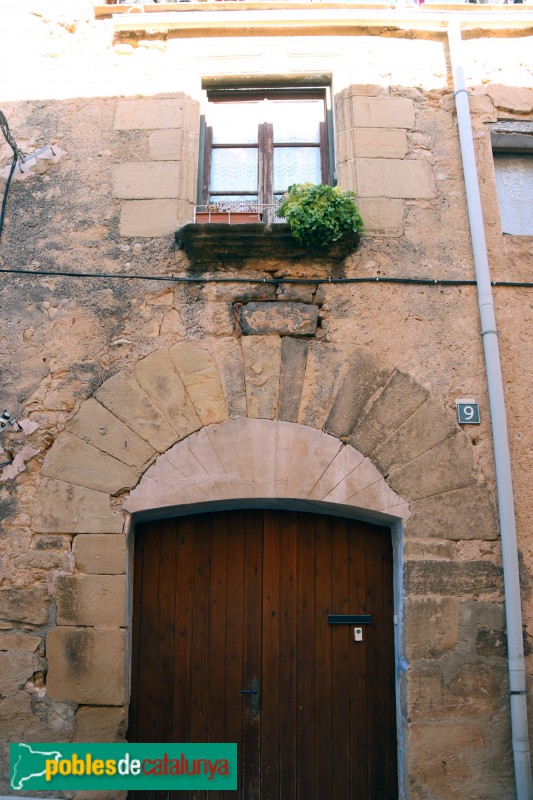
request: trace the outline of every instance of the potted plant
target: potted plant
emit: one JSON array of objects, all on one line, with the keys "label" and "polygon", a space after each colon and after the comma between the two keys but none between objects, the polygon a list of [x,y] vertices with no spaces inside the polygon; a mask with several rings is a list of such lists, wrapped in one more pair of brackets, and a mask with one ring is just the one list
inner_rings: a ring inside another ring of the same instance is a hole
[{"label": "potted plant", "polygon": [[231,224],[248,223],[257,223],[262,221],[262,214],[259,210],[257,204],[250,204],[239,201],[237,202],[216,202],[201,206],[196,206],[194,221],[198,223],[227,223]]},{"label": "potted plant", "polygon": [[310,250],[324,250],[334,242],[349,236],[358,238],[364,227],[362,219],[355,203],[355,192],[344,191],[340,188],[319,184],[304,183],[291,185],[276,212],[276,216],[283,218],[290,227],[291,233],[300,246]]}]

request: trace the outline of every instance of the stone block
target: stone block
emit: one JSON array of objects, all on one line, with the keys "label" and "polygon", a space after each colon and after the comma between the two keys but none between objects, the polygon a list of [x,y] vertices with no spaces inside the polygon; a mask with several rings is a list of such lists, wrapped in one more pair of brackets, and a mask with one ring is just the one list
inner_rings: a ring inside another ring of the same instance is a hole
[{"label": "stone block", "polygon": [[414,102],[408,98],[389,96],[369,97],[353,96],[351,100],[353,124],[355,128],[413,128],[415,123]]},{"label": "stone block", "polygon": [[455,598],[408,599],[404,612],[405,626],[405,637],[406,655],[410,663],[422,660],[439,658],[446,653],[454,650],[457,644],[460,618],[460,601]]},{"label": "stone block", "polygon": [[344,90],[335,96],[335,115],[337,131],[341,132],[353,128],[352,111],[348,90]]},{"label": "stone block", "polygon": [[520,87],[494,83],[490,83],[485,86],[485,91],[491,98],[496,107],[513,113],[526,114],[533,112],[533,88],[524,86]]},{"label": "stone block", "polygon": [[59,626],[50,631],[46,638],[46,649],[48,662],[47,693],[52,700],[70,701],[81,705],[118,706],[124,704],[126,683],[125,668],[125,633],[123,629],[96,629],[85,627]]},{"label": "stone block", "polygon": [[456,548],[455,543],[447,540],[417,539],[405,539],[404,556],[405,560],[427,559],[432,560],[438,559],[453,560],[456,556]]},{"label": "stone block", "polygon": [[112,574],[124,574],[126,570],[126,549],[125,536],[121,534],[79,534],[74,538],[73,545],[76,567],[83,572],[105,575]]},{"label": "stone block", "polygon": [[273,419],[277,417],[279,400],[279,380],[281,365],[281,341],[280,336],[255,336],[243,337],[241,341],[243,352],[244,368],[248,417],[257,418]]},{"label": "stone block", "polygon": [[9,632],[2,631],[0,634],[0,651],[24,651],[30,653],[35,653],[42,641],[41,637],[19,632]]},{"label": "stone block", "polygon": [[[349,191],[358,192],[357,180],[356,163],[355,159],[341,162],[337,165],[338,181],[338,185],[345,191]],[[357,202],[359,205],[361,199],[359,196]]]},{"label": "stone block", "polygon": [[160,237],[173,235],[177,227],[178,213],[178,202],[173,199],[163,199],[161,200],[150,200],[128,201],[122,204],[120,220],[120,236],[125,237]]},{"label": "stone block", "polygon": [[396,370],[381,392],[375,398],[358,421],[348,441],[354,447],[365,455],[369,455],[379,444],[390,436],[410,416],[421,406],[428,396],[428,392],[407,373]]},{"label": "stone block", "polygon": [[356,164],[358,193],[360,197],[376,197],[414,199],[433,199],[436,195],[435,178],[433,168],[428,162],[413,160],[379,159],[366,158],[357,160]]},{"label": "stone block", "polygon": [[489,657],[506,659],[507,654],[506,624],[504,607],[501,601],[492,603],[473,600],[462,603],[461,608],[461,619],[459,631],[459,637],[461,641],[468,644],[469,654],[485,658]]},{"label": "stone block", "polygon": [[307,357],[307,344],[305,340],[285,336],[281,341],[281,361],[279,407],[278,419],[293,422],[297,421],[302,389],[305,373]]},{"label": "stone block", "polygon": [[443,409],[441,403],[430,397],[425,403],[421,406],[382,444],[373,451],[372,460],[382,473],[387,474],[393,469],[413,460],[418,456],[457,433],[459,429],[455,420]]},{"label": "stone block", "polygon": [[415,561],[405,563],[405,590],[407,594],[416,595],[465,596],[502,592],[502,568],[488,561],[466,562]]},{"label": "stone block", "polygon": [[18,690],[23,688],[26,682],[36,670],[36,662],[39,660],[29,652],[19,651],[14,651],[8,652],[0,651],[0,696],[14,693]]},{"label": "stone block", "polygon": [[197,167],[196,163],[181,163],[179,172],[178,195],[181,199],[185,199],[194,204],[196,199],[197,179]]},{"label": "stone block", "polygon": [[[498,795],[493,793],[491,789],[495,775],[487,776],[487,741],[485,737],[486,723],[480,720],[477,725],[464,720],[453,723],[439,719],[438,723],[433,719],[429,722],[417,722],[410,725],[409,744],[410,758],[412,769],[411,781],[416,792],[415,797],[448,800],[463,800],[468,797],[490,797],[495,799]],[[498,790],[500,797],[506,797],[505,788],[502,795]],[[480,782],[484,784],[480,794]]]},{"label": "stone block", "polygon": [[162,412],[153,404],[151,400],[129,373],[122,371],[109,378],[95,393],[96,398],[110,411],[127,425],[130,420],[135,420],[136,432],[152,447],[159,452],[163,452],[176,442],[179,437],[166,420]]},{"label": "stone block", "polygon": [[349,87],[348,91],[348,95],[351,97],[362,96],[373,97],[382,95],[384,90],[382,85],[378,84],[354,84]]},{"label": "stone block", "polygon": [[243,359],[240,341],[230,337],[223,337],[214,341],[214,352],[229,418],[237,418],[246,416],[246,396]]},{"label": "stone block", "polygon": [[200,125],[200,105],[197,101],[188,96],[184,96],[183,101],[183,114],[184,112],[183,129],[193,135],[198,136]]},{"label": "stone block", "polygon": [[135,485],[139,476],[137,471],[105,453],[90,445],[68,432],[64,432],[58,438],[45,458],[41,471],[41,475],[61,480],[68,478],[74,484],[86,487],[98,491],[116,494]]},{"label": "stone block", "polygon": [[93,398],[89,398],[81,405],[77,414],[69,423],[66,429],[84,441],[110,455],[129,466],[139,469],[155,455],[155,450],[148,445],[141,437]]},{"label": "stone block", "polygon": [[45,533],[116,533],[122,531],[123,521],[121,514],[114,513],[111,509],[109,495],[69,483],[48,478],[42,478],[35,503],[33,522],[33,531]]},{"label": "stone block", "polygon": [[298,422],[313,427],[322,428],[326,420],[347,367],[346,349],[329,344],[310,342],[308,346],[308,352],[298,418]]},{"label": "stone block", "polygon": [[407,135],[405,130],[380,128],[366,129],[368,128],[356,128],[352,131],[353,135],[353,146],[352,157],[363,158],[380,158],[384,159],[388,158],[403,159],[408,152],[407,139]]},{"label": "stone block", "polygon": [[166,130],[156,130],[151,133],[149,137],[149,154],[151,159],[165,161],[178,161],[182,159],[184,133],[182,129],[168,129]]},{"label": "stone block", "polygon": [[427,497],[469,485],[475,482],[475,474],[471,444],[467,436],[461,431],[418,457],[408,464],[392,471],[388,476],[388,482],[394,490],[403,496],[415,500]]},{"label": "stone block", "polygon": [[357,203],[359,211],[364,222],[365,232],[369,234],[376,234],[386,236],[401,236],[404,230],[403,223],[405,204],[402,200],[397,199],[379,198],[358,198]]},{"label": "stone block", "polygon": [[440,537],[453,540],[478,539],[494,540],[498,538],[499,532],[494,504],[487,486],[475,484],[427,497],[412,503],[413,516],[408,525],[408,535],[418,535]]},{"label": "stone block", "polygon": [[354,132],[352,128],[345,130],[340,130],[337,135],[337,157],[339,162],[342,163],[352,159],[355,157]]},{"label": "stone block", "polygon": [[[371,487],[375,489],[375,484],[379,484],[386,485],[384,480],[371,462],[367,459],[364,459],[329,492],[323,499],[330,502],[348,503],[351,505],[359,505],[352,499],[357,495]],[[400,500],[396,500],[396,502],[392,501],[389,505],[398,505]]]},{"label": "stone block", "polygon": [[240,310],[240,323],[243,334],[248,335],[278,334],[282,336],[315,336],[318,320],[318,306],[301,303],[286,302],[282,304],[277,302],[254,303],[243,305]]},{"label": "stone block", "polygon": [[315,301],[315,293],[317,289],[317,284],[300,284],[282,283],[276,287],[276,299],[280,301],[292,301],[311,304]]},{"label": "stone block", "polygon": [[178,128],[183,125],[183,98],[173,99],[140,98],[119,100],[117,104],[114,126],[114,130],[151,129],[159,129]]},{"label": "stone block", "polygon": [[181,378],[198,416],[204,425],[212,424],[227,419],[228,415],[216,362],[210,352],[193,342],[182,342],[171,348],[170,353],[173,363]]},{"label": "stone block", "polygon": [[26,589],[19,589],[13,588],[0,590],[0,619],[16,622],[25,622],[36,625],[40,625],[45,624],[48,620],[49,595],[45,586]]},{"label": "stone block", "polygon": [[19,569],[32,569],[49,570],[53,569],[65,571],[70,571],[69,559],[67,553],[31,550],[26,553],[22,554],[14,559],[15,566]]},{"label": "stone block", "polygon": [[505,674],[488,666],[477,664],[464,666],[456,670],[447,678],[439,667],[427,665],[413,669],[409,674],[408,705],[408,715],[414,721],[431,720],[444,718],[453,719],[460,717],[489,717],[501,711],[506,699]]},{"label": "stone block", "polygon": [[161,349],[152,353],[138,362],[135,367],[135,377],[138,383],[154,403],[164,414],[166,419],[178,435],[180,439],[199,429],[202,424],[198,416],[181,378],[175,368],[174,363],[169,351]]},{"label": "stone block", "polygon": [[318,481],[309,495],[310,499],[321,500],[328,495],[342,482],[363,462],[364,458],[360,453],[350,446],[344,446],[337,454]]},{"label": "stone block", "polygon": [[127,162],[113,166],[112,172],[113,194],[117,198],[133,200],[178,198],[179,194],[180,166],[179,162],[167,162],[163,163],[151,162]]},{"label": "stone block", "polygon": [[76,742],[123,742],[127,725],[126,709],[122,707],[81,706],[76,710],[74,730],[71,741]]},{"label": "stone block", "polygon": [[88,626],[100,625],[121,627],[126,625],[126,588],[125,577],[121,575],[83,575],[58,575],[55,589],[57,609],[57,621],[59,625]]},{"label": "stone block", "polygon": [[357,351],[351,357],[342,381],[324,427],[327,432],[339,437],[346,437],[350,435],[357,421],[363,414],[367,404],[376,391],[387,382],[393,371],[393,367],[385,365],[369,352]]}]

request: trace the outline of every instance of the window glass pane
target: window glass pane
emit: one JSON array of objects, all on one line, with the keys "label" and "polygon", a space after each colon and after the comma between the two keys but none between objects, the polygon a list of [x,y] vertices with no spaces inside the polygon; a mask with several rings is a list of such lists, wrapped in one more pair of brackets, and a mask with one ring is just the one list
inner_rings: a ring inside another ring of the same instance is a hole
[{"label": "window glass pane", "polygon": [[533,156],[525,155],[495,155],[494,159],[497,187],[503,232],[508,234],[533,235]]},{"label": "window glass pane", "polygon": [[274,143],[320,142],[320,122],[324,122],[324,101],[318,100],[301,100],[269,101],[269,121],[273,122],[274,138]]},{"label": "window glass pane", "polygon": [[258,179],[258,151],[254,148],[224,148],[212,150],[210,190],[216,192],[228,192],[232,191],[247,192],[256,192]]},{"label": "window glass pane", "polygon": [[276,193],[286,190],[290,184],[307,182],[319,184],[321,180],[321,167],[320,148],[309,147],[303,148],[294,148],[276,147],[273,154],[274,168],[274,175],[273,186]]},{"label": "window glass pane", "polygon": [[228,102],[214,103],[209,106],[206,122],[213,130],[213,143],[236,143],[243,144],[258,142],[258,125],[259,117],[263,115],[260,112],[261,103],[257,101],[236,103]]}]

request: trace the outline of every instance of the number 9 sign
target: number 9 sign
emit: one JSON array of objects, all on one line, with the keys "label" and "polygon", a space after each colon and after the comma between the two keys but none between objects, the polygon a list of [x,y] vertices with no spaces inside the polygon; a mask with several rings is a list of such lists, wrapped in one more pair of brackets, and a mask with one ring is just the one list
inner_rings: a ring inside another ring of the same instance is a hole
[{"label": "number 9 sign", "polygon": [[480,411],[478,402],[467,400],[457,400],[456,403],[457,417],[459,424],[480,424]]}]

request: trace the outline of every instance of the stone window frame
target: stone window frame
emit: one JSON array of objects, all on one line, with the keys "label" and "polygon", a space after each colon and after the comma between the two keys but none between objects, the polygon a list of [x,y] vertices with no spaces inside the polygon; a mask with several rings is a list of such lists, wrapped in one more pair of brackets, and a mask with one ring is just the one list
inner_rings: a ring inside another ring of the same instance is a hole
[{"label": "stone window frame", "polygon": [[[533,121],[510,120],[498,122],[490,126],[490,137],[492,149],[497,195],[503,235],[533,236],[533,215],[530,221],[525,223],[526,229],[522,230],[523,225],[508,219],[518,213],[523,208],[521,196],[513,198],[509,193],[505,192],[503,181],[499,179],[499,171],[503,158],[512,158],[518,169],[522,168],[525,172],[526,167],[531,170],[533,163]],[[531,189],[533,193],[533,184]]]}]

